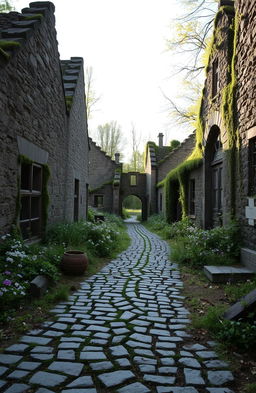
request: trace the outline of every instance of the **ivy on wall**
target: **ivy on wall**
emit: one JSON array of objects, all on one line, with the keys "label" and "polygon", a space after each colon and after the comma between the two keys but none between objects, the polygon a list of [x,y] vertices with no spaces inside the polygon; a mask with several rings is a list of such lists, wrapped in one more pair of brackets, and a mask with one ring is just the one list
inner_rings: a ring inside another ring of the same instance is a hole
[{"label": "ivy on wall", "polygon": [[[195,146],[190,156],[179,165],[168,173],[164,180],[157,184],[157,187],[164,187],[166,213],[166,217],[169,222],[173,221],[176,216],[175,210],[177,209],[176,203],[177,201],[175,194],[178,184],[179,199],[182,210],[182,220],[188,215],[188,183],[189,175],[191,171],[198,168],[203,163],[203,138],[204,132],[203,105],[205,97],[205,89],[204,87],[199,107],[195,134],[196,138]],[[235,207],[235,172],[236,154],[239,142],[238,131],[236,125],[236,107],[235,103],[236,83],[235,65],[237,36],[239,19],[236,13],[228,30],[228,34],[227,38],[228,44],[228,63],[227,76],[228,84],[223,90],[222,95],[221,112],[226,130],[228,135],[228,153],[229,173],[231,196],[231,215],[234,215]],[[234,7],[230,6],[222,6],[219,10],[215,17],[213,38],[208,51],[207,57],[206,74],[210,69],[210,61],[215,51],[219,50],[222,46],[223,42],[221,38],[220,31],[217,26],[220,18],[225,14],[234,16]]]}]

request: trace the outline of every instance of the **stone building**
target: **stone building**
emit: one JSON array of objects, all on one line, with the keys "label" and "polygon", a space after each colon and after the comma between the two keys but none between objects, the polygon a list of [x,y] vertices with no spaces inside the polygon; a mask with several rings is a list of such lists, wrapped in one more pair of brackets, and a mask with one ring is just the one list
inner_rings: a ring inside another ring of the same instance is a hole
[{"label": "stone building", "polygon": [[84,87],[83,58],[74,58],[60,62],[55,28],[54,5],[49,2],[34,2],[20,13],[0,14],[0,130],[0,144],[1,148],[0,163],[0,234],[10,232],[12,228],[19,227],[25,239],[41,236],[46,224],[67,220],[71,221],[86,218],[87,210],[89,144],[88,139]]},{"label": "stone building", "polygon": [[210,54],[207,69],[196,133],[196,141],[191,155],[180,165],[166,175],[164,180],[166,215],[170,221],[177,219],[173,213],[181,201],[182,216],[192,215],[198,224],[205,228],[209,228],[227,223],[233,218],[238,219],[241,229],[243,247],[241,251],[242,261],[249,266],[256,266],[256,117],[255,42],[256,20],[256,1],[236,0],[235,2],[228,0],[220,0],[219,9],[215,19],[215,26]]}]

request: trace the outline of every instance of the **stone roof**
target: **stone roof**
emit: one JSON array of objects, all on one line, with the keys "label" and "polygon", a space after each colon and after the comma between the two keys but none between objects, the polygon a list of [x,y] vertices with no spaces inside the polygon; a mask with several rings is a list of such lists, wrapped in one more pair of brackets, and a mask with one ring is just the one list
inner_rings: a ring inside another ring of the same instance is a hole
[{"label": "stone roof", "polygon": [[32,2],[29,7],[22,9],[21,13],[16,12],[4,13],[0,13],[0,66],[5,66],[9,62],[11,58],[15,53],[18,50],[26,43],[26,41],[34,32],[40,25],[43,18],[47,16],[49,12],[54,13],[55,9],[53,3],[49,2]]}]

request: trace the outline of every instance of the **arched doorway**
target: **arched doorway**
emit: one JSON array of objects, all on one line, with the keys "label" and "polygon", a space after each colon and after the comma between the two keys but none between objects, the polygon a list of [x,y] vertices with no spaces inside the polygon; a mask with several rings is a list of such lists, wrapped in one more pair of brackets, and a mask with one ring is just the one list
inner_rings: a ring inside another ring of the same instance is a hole
[{"label": "arched doorway", "polygon": [[220,130],[218,126],[213,126],[210,131],[207,141],[205,151],[205,227],[210,228],[222,225],[223,219],[223,149]]},{"label": "arched doorway", "polygon": [[127,218],[128,215],[128,217],[135,216],[140,222],[142,218],[142,202],[140,198],[135,195],[129,195],[123,199],[122,208],[122,210],[123,216]]}]

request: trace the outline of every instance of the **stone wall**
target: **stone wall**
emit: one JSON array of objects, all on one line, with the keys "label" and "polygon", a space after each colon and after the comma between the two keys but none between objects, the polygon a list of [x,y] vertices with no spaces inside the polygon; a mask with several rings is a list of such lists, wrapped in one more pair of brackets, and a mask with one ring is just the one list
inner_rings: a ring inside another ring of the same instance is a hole
[{"label": "stone wall", "polygon": [[[203,186],[203,168],[201,165],[200,167],[190,172],[188,181],[193,180],[191,179],[195,180],[195,214],[193,215],[188,214],[191,219],[198,227],[202,227],[203,225],[203,213],[204,197],[202,192]],[[188,197],[188,202],[189,200],[189,195]]]},{"label": "stone wall", "polygon": [[[84,89],[84,83],[83,60],[78,58],[71,58],[68,69],[65,73],[64,79],[69,77],[68,70],[72,72],[70,78],[74,78],[76,74],[75,89],[69,115],[68,126],[68,146],[67,167],[66,190],[65,220],[72,221],[74,218],[74,200],[75,178],[79,183],[79,194],[78,215],[78,219],[85,219],[87,214],[87,186],[89,183],[89,143],[87,131],[86,109]],[[67,84],[69,85],[69,80],[67,80]]]},{"label": "stone wall", "polygon": [[157,182],[161,182],[167,175],[170,171],[176,167],[186,159],[191,153],[194,148],[195,142],[195,138],[194,133],[187,138],[175,149],[166,156],[163,160],[158,163],[157,176]]},{"label": "stone wall", "polygon": [[[19,217],[17,209],[17,200],[19,193],[20,167],[18,160],[20,154],[24,155],[36,163],[48,165],[50,172],[48,187],[50,202],[48,209],[48,224],[74,218],[74,178],[80,179],[80,217],[86,217],[88,170],[88,148],[86,115],[85,111],[83,71],[82,67],[73,89],[74,93],[70,114],[65,98],[65,91],[66,85],[63,81],[63,76],[59,57],[55,26],[54,5],[49,2],[30,2],[30,7],[22,10],[22,14],[13,13],[0,17],[0,39],[10,39],[21,43],[19,48],[8,50],[7,56],[0,55],[0,132],[1,155],[0,160],[0,233],[5,233],[10,231],[13,224],[17,224]],[[41,17],[30,18],[31,14],[41,14]],[[25,18],[29,14],[29,21]]]},{"label": "stone wall", "polygon": [[67,128],[66,107],[64,98],[55,27],[54,7],[51,3],[47,3],[48,9],[42,19],[30,33],[19,50],[15,52],[7,63],[1,66],[0,79],[0,127],[1,131],[0,136],[1,153],[0,160],[0,231],[4,233],[9,231],[15,219],[16,209],[16,201],[18,193],[17,178],[19,171],[18,158],[19,152],[17,140],[17,136],[21,136],[26,140],[48,152],[48,163],[51,173],[48,190],[50,195],[49,222],[64,220],[65,177],[67,149]]},{"label": "stone wall", "polygon": [[256,137],[256,80],[255,76],[256,62],[255,50],[256,20],[256,0],[247,1],[237,0],[236,3],[238,14],[240,18],[237,47],[236,68],[236,73],[238,82],[237,93],[237,104],[238,124],[241,143],[240,161],[237,183],[237,196],[236,213],[241,223],[243,240],[245,247],[256,250],[256,227],[249,224],[248,220],[245,216],[245,209],[248,204],[248,195],[253,196],[249,192],[249,171],[248,162],[249,164],[248,147],[250,138]]},{"label": "stone wall", "polygon": [[106,153],[101,150],[91,138],[89,138],[90,147],[89,156],[90,167],[89,176],[89,186],[90,190],[97,188],[108,182],[112,182],[114,178],[115,171],[118,166]]}]

